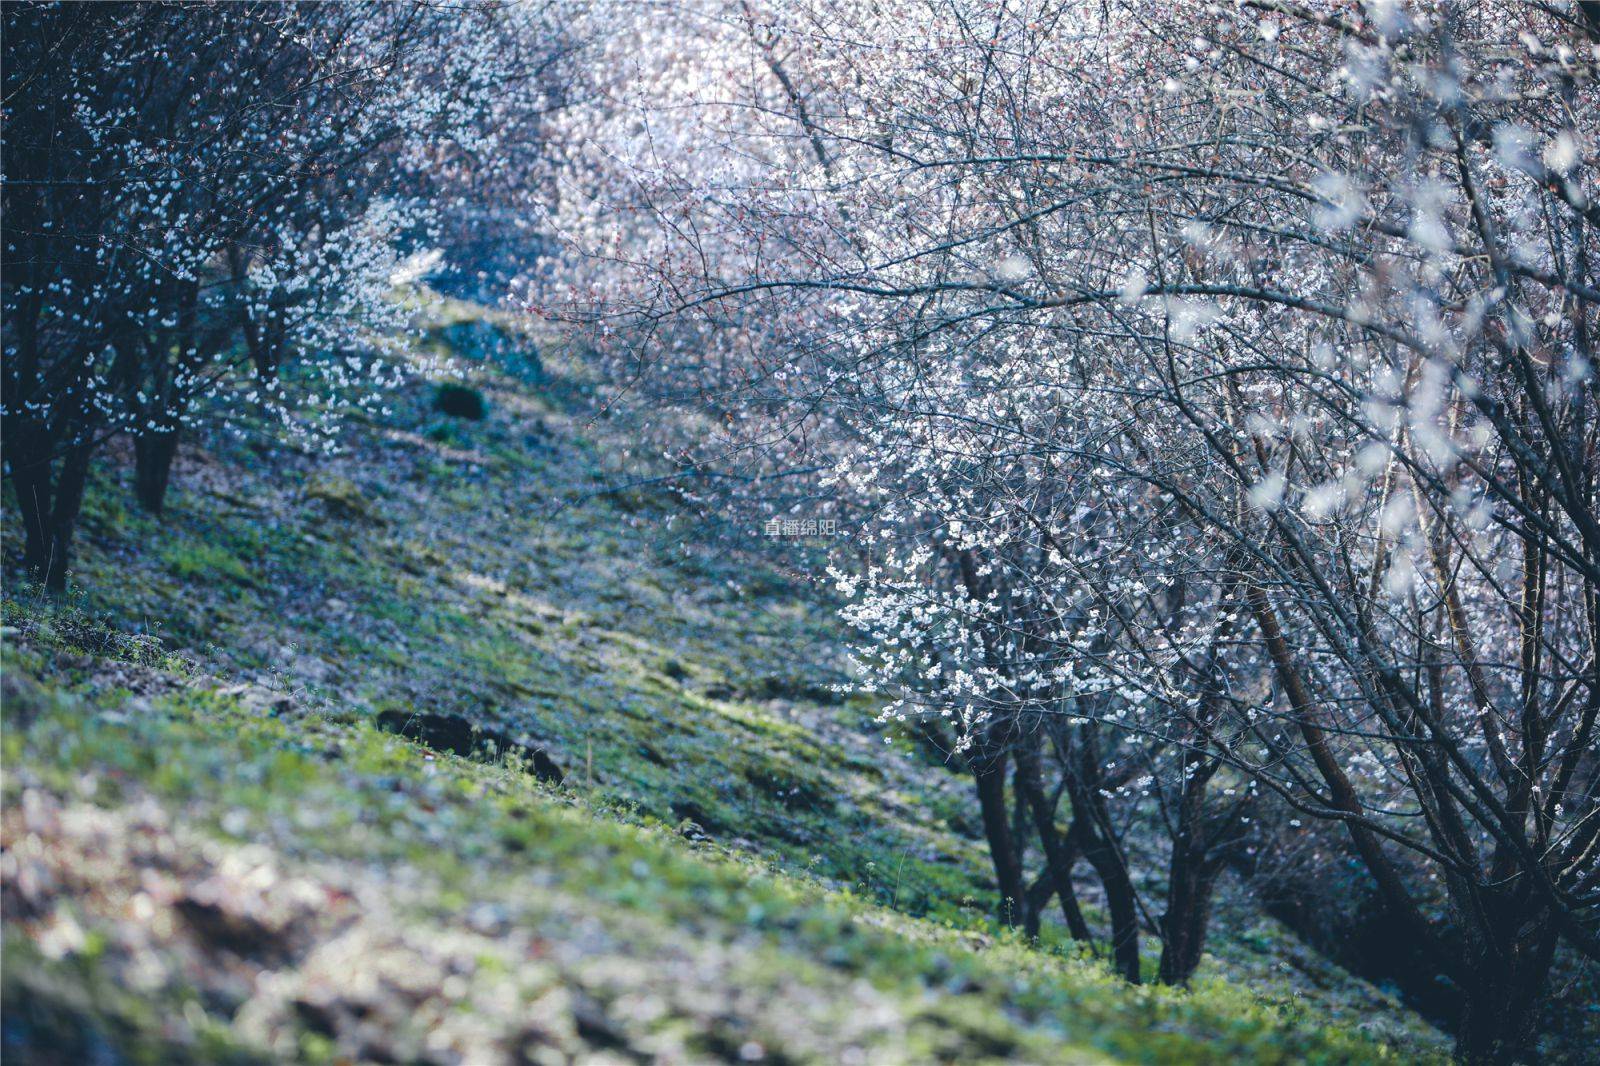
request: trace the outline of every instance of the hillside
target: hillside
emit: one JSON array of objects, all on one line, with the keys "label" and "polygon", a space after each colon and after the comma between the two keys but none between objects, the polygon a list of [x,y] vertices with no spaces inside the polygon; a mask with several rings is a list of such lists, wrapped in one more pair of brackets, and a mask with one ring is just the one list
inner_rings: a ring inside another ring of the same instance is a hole
[{"label": "hillside", "polygon": [[[839,696],[838,631],[801,565],[814,549],[686,528],[666,481],[612,490],[638,471],[625,426],[599,415],[580,355],[520,337],[477,309],[455,304],[425,342],[458,355],[488,406],[481,422],[436,412],[437,382],[416,378],[384,419],[349,426],[343,455],[317,458],[249,436],[196,439],[180,459],[166,515],[142,514],[117,478],[94,481],[85,508],[72,593],[52,600],[8,577],[4,607],[4,1054],[15,1062],[333,1061],[1350,1062],[1441,1059],[1446,1041],[1384,993],[1341,972],[1236,901],[1191,992],[1123,986],[1049,927],[1037,945],[994,930],[992,886],[965,779],[877,733],[867,698]],[[15,520],[6,522],[7,564],[17,556]]]}]

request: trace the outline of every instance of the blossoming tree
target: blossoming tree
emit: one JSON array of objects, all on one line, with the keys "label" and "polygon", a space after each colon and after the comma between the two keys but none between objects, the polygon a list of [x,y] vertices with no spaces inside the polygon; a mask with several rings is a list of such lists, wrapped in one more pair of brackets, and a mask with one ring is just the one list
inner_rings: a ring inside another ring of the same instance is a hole
[{"label": "blossoming tree", "polygon": [[[498,154],[501,133],[525,132],[527,116],[540,114],[548,86],[539,76],[562,50],[542,8],[488,4],[463,8],[418,4],[8,5],[5,12],[4,243],[4,435],[6,472],[18,495],[29,568],[52,589],[65,584],[73,526],[93,457],[107,438],[127,433],[135,444],[138,498],[159,511],[180,435],[207,397],[222,411],[251,405],[316,446],[328,443],[329,418],[350,407],[377,405],[396,372],[381,347],[403,324],[390,281],[408,247],[419,247],[450,197],[441,184]],[[315,397],[315,417],[295,397]]]},{"label": "blossoming tree", "polygon": [[[1119,968],[1136,979],[1139,927],[1163,937],[1162,977],[1184,981],[1197,964],[1219,865],[1258,846],[1265,810],[1285,835],[1313,819],[1336,826],[1401,944],[1448,984],[1459,1006],[1458,1050],[1471,1062],[1530,1056],[1558,952],[1600,958],[1600,598],[1595,358],[1600,17],[1591,5],[1391,3],[980,4],[946,0],[921,5],[680,5],[609,59],[610,90],[596,99],[555,225],[572,252],[541,306],[596,323],[635,375],[762,403],[723,432],[771,455],[804,440],[830,464],[829,484],[870,517],[836,563],[867,679],[888,697],[885,717],[940,736],[973,767],[1001,892],[1014,910],[1029,894],[1004,813],[1007,765],[1043,836],[1059,835],[1036,767],[1047,757],[1072,805],[1073,829],[1042,844],[1050,883],[1070,909],[1070,862],[1083,854],[1105,886]],[[1164,875],[1129,876],[1151,833]],[[1167,895],[1162,916],[1144,908],[1152,884]]]}]

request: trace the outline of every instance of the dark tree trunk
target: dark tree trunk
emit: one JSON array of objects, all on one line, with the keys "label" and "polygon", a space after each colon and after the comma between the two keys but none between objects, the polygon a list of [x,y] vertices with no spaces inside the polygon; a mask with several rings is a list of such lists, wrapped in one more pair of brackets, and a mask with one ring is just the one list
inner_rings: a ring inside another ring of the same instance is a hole
[{"label": "dark tree trunk", "polygon": [[45,587],[52,592],[64,591],[70,563],[72,538],[85,494],[93,447],[90,443],[79,443],[68,452],[57,482],[51,517],[51,529],[49,555],[43,578]]},{"label": "dark tree trunk", "polygon": [[1472,1066],[1536,1063],[1539,1013],[1545,994],[1557,939],[1549,913],[1529,905],[1523,894],[1505,893],[1487,897],[1492,916],[1487,929],[1474,930],[1473,939],[1482,938],[1469,954],[1470,964],[1465,971],[1461,1017],[1457,1028],[1455,1052],[1460,1060]]},{"label": "dark tree trunk", "polygon": [[174,331],[130,341],[125,350],[132,355],[142,348],[145,358],[129,358],[135,374],[133,386],[142,403],[146,394],[150,397],[141,418],[141,428],[134,437],[136,498],[143,508],[156,516],[162,512],[189,398],[185,376],[199,370],[190,353],[211,350],[228,331],[211,331],[203,338],[199,336],[198,311],[198,285],[188,281],[176,289],[174,300],[179,306],[178,320]]},{"label": "dark tree trunk", "polygon": [[69,450],[52,485],[52,464],[48,458],[32,458],[13,468],[12,479],[19,501],[25,531],[24,564],[28,572],[50,592],[64,592],[71,559],[71,540],[86,486],[92,446],[82,442]]},{"label": "dark tree trunk", "polygon": [[1103,834],[1103,830],[1091,827],[1080,819],[1075,822],[1075,830],[1083,853],[1095,870],[1105,890],[1112,926],[1113,957],[1117,971],[1130,983],[1137,984],[1141,982],[1138,915],[1136,894],[1118,845]]},{"label": "dark tree trunk", "polygon": [[1178,985],[1187,984],[1200,963],[1208,928],[1217,868],[1204,854],[1175,841],[1171,865],[1166,909],[1160,921],[1163,942],[1159,965],[1159,979],[1163,984]]},{"label": "dark tree trunk", "polygon": [[1023,866],[1011,829],[1011,818],[1016,812],[1008,812],[1005,782],[1007,755],[1003,745],[997,754],[970,753],[964,756],[958,753],[936,723],[924,720],[918,723],[917,731],[920,738],[938,758],[971,773],[976,783],[983,825],[1000,894],[999,917],[1002,925],[1013,926],[1022,920],[1031,934],[1037,932],[1036,913],[1048,897],[1040,898],[1037,884],[1032,892],[1024,886]]},{"label": "dark tree trunk", "polygon": [[1024,895],[1023,874],[1011,831],[1005,785],[1006,757],[1003,752],[998,755],[972,758],[971,765],[976,783],[983,823],[1000,894],[999,917],[1003,926],[1014,926],[1020,918]]},{"label": "dark tree trunk", "polygon": [[1024,888],[1020,901],[1020,921],[1025,934],[1030,939],[1037,938],[1041,933],[1043,909],[1053,892],[1047,873],[1029,883],[1027,879],[1028,853],[1031,836],[1029,811],[1022,780],[1021,757],[1013,758],[1011,801],[1012,807],[1011,833]]},{"label": "dark tree trunk", "polygon": [[240,325],[258,381],[264,385],[276,380],[284,346],[285,330],[281,323],[274,316],[274,312],[269,310],[261,321],[246,313],[242,316]]},{"label": "dark tree trunk", "polygon": [[70,558],[71,533],[81,502],[93,445],[81,431],[78,442],[67,449],[64,458],[60,458],[61,440],[71,438],[64,427],[73,425],[69,419],[53,422],[38,418],[10,418],[6,427],[6,449],[7,471],[16,493],[24,530],[24,564],[29,575],[53,592],[64,591]]},{"label": "dark tree trunk", "polygon": [[1207,817],[1206,800],[1209,782],[1220,764],[1192,750],[1185,756],[1183,786],[1178,801],[1176,832],[1172,836],[1166,909],[1160,921],[1163,944],[1158,970],[1160,982],[1171,985],[1187,984],[1200,963],[1210,918],[1215,881],[1224,862],[1224,853],[1233,841],[1231,818]]},{"label": "dark tree trunk", "polygon": [[152,431],[135,436],[135,493],[140,505],[153,514],[160,515],[163,509],[165,496],[170,483],[171,468],[178,449],[179,433],[175,427],[168,430]]},{"label": "dark tree trunk", "polygon": [[1036,938],[1040,935],[1042,924],[1042,913],[1054,893],[1054,885],[1047,870],[1037,878],[1026,890],[1024,901],[1024,933],[1030,938]]},{"label": "dark tree trunk", "polygon": [[[15,311],[4,324],[6,356],[0,367],[0,403],[11,413],[0,425],[6,474],[12,481],[24,530],[24,564],[30,574],[41,581],[48,565],[50,516],[53,501],[51,459],[54,446],[46,419],[20,413],[39,386],[38,373],[40,358],[37,326],[41,297],[21,300]],[[34,206],[27,197],[13,198],[7,205],[20,217],[19,202]],[[25,267],[19,273],[30,280],[36,272]]]},{"label": "dark tree trunk", "polygon": [[1071,878],[1071,871],[1075,858],[1072,847],[1057,830],[1055,823],[1055,805],[1043,788],[1037,751],[1024,744],[1017,754],[1018,771],[1017,782],[1031,810],[1032,816],[1047,862],[1047,875],[1055,893],[1059,898],[1070,934],[1076,940],[1087,942],[1091,940],[1091,935],[1079,905]]},{"label": "dark tree trunk", "polygon": [[1530,1013],[1516,1011],[1513,1006],[1513,997],[1496,982],[1484,982],[1482,989],[1466,994],[1462,1020],[1456,1034],[1455,1055],[1466,1066],[1508,1066],[1537,1062],[1532,1031],[1533,1019]]},{"label": "dark tree trunk", "polygon": [[26,468],[13,471],[12,480],[17,496],[24,532],[24,565],[29,574],[40,581],[44,580],[50,554],[50,527],[51,495],[48,471],[40,471],[36,468]]},{"label": "dark tree trunk", "polygon": [[1101,792],[1102,780],[1099,749],[1092,727],[1085,727],[1069,757],[1063,760],[1068,792],[1074,815],[1071,835],[1078,848],[1094,869],[1103,886],[1111,919],[1113,956],[1117,972],[1132,984],[1141,983],[1137,896]]},{"label": "dark tree trunk", "polygon": [[1455,1054],[1460,1061],[1471,1066],[1504,1066],[1537,1062],[1536,1033],[1538,992],[1523,975],[1485,972],[1465,992],[1461,1020],[1456,1032]]}]

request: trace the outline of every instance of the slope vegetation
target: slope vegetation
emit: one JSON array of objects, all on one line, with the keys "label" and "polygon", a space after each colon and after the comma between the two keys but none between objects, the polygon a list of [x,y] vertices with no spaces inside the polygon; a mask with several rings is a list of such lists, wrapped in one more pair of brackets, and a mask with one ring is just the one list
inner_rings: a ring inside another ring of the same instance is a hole
[{"label": "slope vegetation", "polygon": [[344,455],[320,458],[221,434],[191,444],[166,516],[137,513],[118,475],[96,482],[87,505],[73,595],[50,601],[9,579],[4,606],[4,1054],[19,1061],[974,1061],[1415,1061],[1440,1057],[1441,1037],[1376,989],[1349,978],[1262,920],[1237,921],[1191,992],[1126,988],[1054,935],[1029,945],[991,928],[985,860],[963,779],[874,733],[867,701],[840,696],[830,613],[807,578],[821,545],[792,545],[776,556],[758,533],[686,527],[670,481],[619,479],[637,442],[594,406],[581,360],[545,351],[492,317],[458,305],[427,336],[464,361],[468,399],[419,378],[381,422],[351,426]]}]

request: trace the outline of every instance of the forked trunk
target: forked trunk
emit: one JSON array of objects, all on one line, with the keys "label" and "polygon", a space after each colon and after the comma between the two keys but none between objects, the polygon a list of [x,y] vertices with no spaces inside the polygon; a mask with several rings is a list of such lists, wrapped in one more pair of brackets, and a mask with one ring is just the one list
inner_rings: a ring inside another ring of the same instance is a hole
[{"label": "forked trunk", "polygon": [[1206,939],[1217,869],[1202,856],[1191,854],[1175,855],[1171,866],[1166,909],[1160,921],[1163,941],[1159,965],[1159,981],[1169,985],[1186,985],[1200,963]]},{"label": "forked trunk", "polygon": [[1044,790],[1039,769],[1037,752],[1024,744],[1017,754],[1018,767],[1017,782],[1029,806],[1047,861],[1047,875],[1060,902],[1070,934],[1077,941],[1088,942],[1091,936],[1079,904],[1071,877],[1071,871],[1075,857],[1072,847],[1057,830],[1055,823],[1055,805]]},{"label": "forked trunk", "polygon": [[71,545],[73,533],[84,495],[92,450],[88,444],[79,444],[69,451],[52,486],[51,465],[48,461],[35,461],[12,471],[25,532],[24,561],[26,570],[50,592],[64,592],[71,559]]},{"label": "forked trunk", "polygon": [[1117,972],[1130,983],[1137,984],[1141,981],[1138,915],[1136,894],[1120,850],[1115,843],[1100,832],[1085,825],[1080,818],[1078,824],[1082,850],[1102,882],[1111,919],[1113,956]]}]

